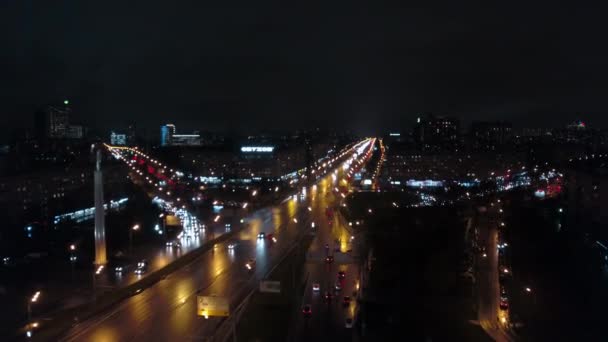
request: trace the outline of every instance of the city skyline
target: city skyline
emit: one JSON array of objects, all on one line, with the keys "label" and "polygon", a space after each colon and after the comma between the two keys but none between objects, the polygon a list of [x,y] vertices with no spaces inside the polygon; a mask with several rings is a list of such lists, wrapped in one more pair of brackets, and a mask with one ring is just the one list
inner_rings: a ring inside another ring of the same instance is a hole
[{"label": "city skyline", "polygon": [[259,2],[103,2],[6,0],[0,8],[2,51],[0,61],[2,99],[0,149],[0,331],[0,341],[476,341],[603,341],[608,299],[608,107],[605,97],[608,50],[603,44],[606,5],[502,2],[498,4],[345,2],[263,4]]}]

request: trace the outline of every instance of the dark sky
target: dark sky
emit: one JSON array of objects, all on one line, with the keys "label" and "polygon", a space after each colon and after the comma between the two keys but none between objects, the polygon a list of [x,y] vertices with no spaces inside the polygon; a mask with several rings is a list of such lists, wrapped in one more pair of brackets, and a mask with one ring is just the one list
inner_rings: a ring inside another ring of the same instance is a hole
[{"label": "dark sky", "polygon": [[467,6],[457,0],[430,8],[382,4],[376,1],[363,5],[348,1],[298,2],[302,5],[286,5],[289,1],[266,4],[251,0],[238,4],[233,1],[165,1],[1,0],[0,5],[0,80],[3,102],[0,124],[30,125],[36,107],[70,98],[77,121],[104,129],[122,126],[129,118],[155,130],[161,122],[175,122],[179,128],[246,130],[266,127],[275,128],[343,124],[362,133],[409,124],[419,111],[453,115],[468,121],[476,119],[507,119],[519,126],[560,126],[579,117],[593,126],[608,126],[606,90],[607,85],[606,8],[583,6],[564,6],[559,2],[502,2],[503,8]]}]

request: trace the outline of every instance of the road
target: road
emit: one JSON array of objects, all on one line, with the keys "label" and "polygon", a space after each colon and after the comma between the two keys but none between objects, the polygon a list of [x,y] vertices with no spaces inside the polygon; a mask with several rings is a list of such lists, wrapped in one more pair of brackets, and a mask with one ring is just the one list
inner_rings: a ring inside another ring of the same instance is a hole
[{"label": "road", "polygon": [[497,208],[489,206],[487,206],[488,210],[486,213],[479,213],[477,222],[479,233],[480,246],[485,248],[485,258],[482,253],[479,257],[479,265],[477,282],[478,290],[478,319],[483,329],[496,341],[512,341],[513,339],[505,330],[505,323],[508,322],[508,313],[501,311],[499,307],[500,293],[500,289],[498,269],[498,232],[496,219],[497,215]]},{"label": "road", "polygon": [[[175,272],[165,279],[122,302],[111,310],[73,327],[61,340],[66,341],[99,341],[204,340],[212,337],[217,328],[224,319],[212,317],[208,319],[196,316],[196,295],[215,295],[228,297],[232,307],[238,305],[251,290],[257,287],[257,283],[280,259],[305,229],[310,229],[311,222],[321,221],[324,214],[320,207],[324,205],[332,205],[335,200],[334,196],[329,194],[332,190],[329,176],[322,179],[314,186],[308,188],[306,194],[301,194],[274,207],[257,211],[247,218],[242,228],[235,238],[237,245],[232,251],[228,249],[227,243],[218,244],[214,250],[206,253],[186,267]],[[266,240],[257,239],[258,232],[273,233],[277,239],[276,243]],[[249,258],[256,258],[256,267],[252,272],[246,269],[245,264]],[[308,211],[307,207],[317,208],[313,211]]]},{"label": "road", "polygon": [[[309,317],[299,309],[291,339],[298,341],[319,341],[323,340],[342,341],[352,341],[356,336],[353,328],[346,328],[345,320],[349,318],[354,319],[357,311],[356,292],[359,286],[359,270],[356,261],[358,251],[357,242],[347,224],[338,213],[338,205],[343,199],[338,193],[332,192],[328,197],[324,197],[312,208],[315,218],[322,218],[315,221],[317,229],[313,242],[308,250],[305,271],[307,275],[307,281],[303,295],[300,301],[302,306],[310,304],[312,313]],[[340,169],[335,178],[328,178],[325,182],[332,182],[331,188],[340,183],[347,174],[346,170]],[[334,208],[334,214],[330,217],[326,213],[327,207]],[[327,291],[334,296],[330,301],[324,297]],[[335,261],[328,263],[324,260],[328,256],[333,256]],[[314,292],[312,284],[319,284],[320,290]],[[369,154],[366,158],[362,158],[361,168],[369,159]],[[344,280],[338,277],[338,272],[344,272]],[[345,302],[345,297],[349,297],[351,301]],[[351,169],[351,174],[357,171]],[[353,168],[358,167],[353,163]],[[338,284],[340,289],[335,289]]]}]

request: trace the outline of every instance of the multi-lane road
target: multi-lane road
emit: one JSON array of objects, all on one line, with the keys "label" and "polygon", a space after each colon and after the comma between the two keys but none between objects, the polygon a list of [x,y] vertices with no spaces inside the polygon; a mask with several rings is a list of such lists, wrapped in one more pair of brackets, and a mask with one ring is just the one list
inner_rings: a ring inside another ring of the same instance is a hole
[{"label": "multi-lane road", "polygon": [[[257,211],[245,219],[242,228],[236,235],[233,241],[219,244],[212,250],[204,254],[189,265],[177,271],[158,283],[125,300],[112,309],[73,327],[61,340],[66,341],[102,341],[201,340],[212,338],[225,319],[211,317],[207,319],[196,315],[196,294],[224,296],[228,298],[232,307],[236,307],[258,284],[300,236],[311,227],[313,221],[321,226],[317,229],[319,236],[310,252],[320,249],[319,244],[341,228],[329,229],[325,211],[327,206],[335,206],[340,196],[333,192],[335,182],[333,176],[326,176],[300,194],[274,207]],[[339,267],[347,272],[345,283],[354,283],[354,272],[349,272],[347,264],[341,265],[336,263],[328,266],[319,263],[335,276]],[[275,234],[277,241],[263,240],[256,238],[259,232]],[[306,267],[315,277],[331,282],[315,267]],[[251,257],[256,259],[256,268],[250,271],[244,266]],[[334,316],[344,326],[343,314]],[[233,250],[228,248],[229,242],[237,242]],[[339,304],[332,304],[342,310],[340,297]],[[353,292],[351,287],[344,290]]]}]

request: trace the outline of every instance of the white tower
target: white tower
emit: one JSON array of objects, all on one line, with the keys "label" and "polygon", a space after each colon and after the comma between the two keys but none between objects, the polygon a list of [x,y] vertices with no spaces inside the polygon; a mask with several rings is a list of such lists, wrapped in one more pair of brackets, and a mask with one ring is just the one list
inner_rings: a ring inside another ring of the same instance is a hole
[{"label": "white tower", "polygon": [[101,166],[101,147],[96,145],[96,165],[94,173],[94,180],[95,212],[95,225],[94,229],[95,249],[95,265],[104,265],[107,263],[105,233],[105,215],[103,193],[103,186]]}]

